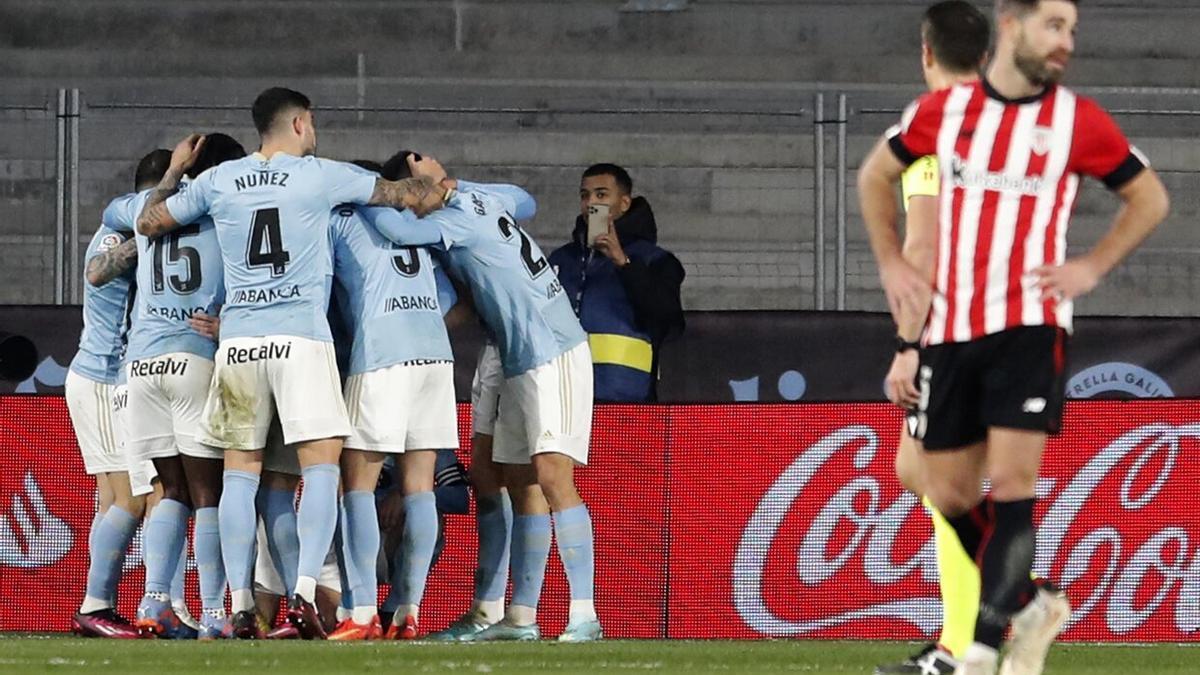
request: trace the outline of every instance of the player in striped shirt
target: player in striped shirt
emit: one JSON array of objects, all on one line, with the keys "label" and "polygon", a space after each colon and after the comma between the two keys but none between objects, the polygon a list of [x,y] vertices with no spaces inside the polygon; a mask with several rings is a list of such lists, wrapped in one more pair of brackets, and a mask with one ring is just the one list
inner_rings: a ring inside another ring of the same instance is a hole
[{"label": "player in striped shirt", "polygon": [[[1078,7],[1071,0],[998,0],[996,55],[983,80],[929,94],[916,101],[862,164],[858,182],[864,218],[892,312],[921,312],[921,298],[929,289],[929,279],[904,260],[895,230],[896,210],[893,190],[904,169],[924,155],[937,154],[940,166],[938,249],[931,310],[923,334],[918,374],[917,411],[909,430],[925,444],[929,497],[955,529],[966,550],[979,562],[982,597],[973,641],[955,673],[970,675],[997,673],[1003,636],[1011,621],[1013,633],[1001,674],[1041,673],[1048,648],[1070,614],[1064,593],[1030,580],[1035,540],[1033,524],[1034,490],[1047,435],[1059,430],[1064,387],[1065,344],[1071,321],[1073,299],[1085,293],[1150,234],[1167,213],[1169,200],[1159,179],[1101,106],[1058,84],[1073,51]],[[1111,229],[1088,253],[1067,260],[1064,236],[1082,175],[1100,179],[1124,202]],[[985,500],[980,492],[985,470],[993,485]]]},{"label": "player in striped shirt", "polygon": [[[933,522],[942,603],[943,625],[938,641],[901,663],[877,667],[876,675],[951,673],[957,665],[954,656],[963,654],[972,640],[979,595],[979,574],[976,565],[965,553],[954,530],[927,498],[923,499]],[[989,50],[990,26],[986,16],[965,0],[946,0],[927,8],[921,24],[923,73],[931,92],[978,80]],[[905,169],[901,180],[902,203],[907,212],[903,250],[903,258],[928,279],[933,279],[937,236],[937,200],[940,184],[937,156],[927,154]],[[927,314],[897,317],[899,341],[888,380],[889,398],[908,409],[916,405],[915,397],[905,397],[903,392],[913,390],[917,361],[916,343]],[[922,448],[904,427],[896,458],[896,473],[903,487],[924,498],[926,492]]]}]

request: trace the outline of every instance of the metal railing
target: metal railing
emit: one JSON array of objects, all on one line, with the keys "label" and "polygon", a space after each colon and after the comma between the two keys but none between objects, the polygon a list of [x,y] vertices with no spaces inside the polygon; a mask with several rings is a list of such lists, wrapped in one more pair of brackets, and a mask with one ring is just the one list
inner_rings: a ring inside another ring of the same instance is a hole
[{"label": "metal railing", "polygon": [[[745,99],[728,106],[678,95],[662,105],[589,105],[576,101],[481,100],[477,103],[412,100],[369,102],[360,93],[358,106],[317,105],[322,154],[348,159],[387,153],[409,143],[431,148],[447,163],[476,178],[526,183],[542,204],[542,214],[530,229],[547,250],[566,241],[578,207],[574,200],[579,172],[590,163],[606,160],[625,164],[660,216],[660,239],[690,267],[684,300],[697,309],[883,309],[883,302],[861,228],[850,225],[858,217],[852,172],[869,142],[896,119],[916,90],[846,86],[787,93],[787,100]],[[170,147],[185,131],[221,130],[241,139],[250,150],[254,136],[245,104],[89,100],[77,89],[62,89],[51,102],[0,105],[0,116],[28,116],[32,125],[54,124],[53,176],[55,181],[53,234],[13,221],[0,221],[0,239],[25,242],[23,250],[0,252],[0,275],[40,241],[53,261],[35,268],[52,280],[1,276],[9,285],[27,283],[28,291],[10,291],[9,302],[77,304],[82,296],[81,255],[94,218],[109,198],[131,190],[133,167],[139,157],[155,147]],[[1133,136],[1158,145],[1168,161],[1159,171],[1180,188],[1174,222],[1183,225],[1200,212],[1191,199],[1192,185],[1200,189],[1200,150],[1189,150],[1200,115],[1192,90],[1101,89],[1092,91]],[[1194,262],[1200,243],[1173,234],[1165,243],[1149,245],[1122,278],[1131,286],[1173,283],[1184,306],[1161,301],[1149,313],[1200,313],[1187,279],[1200,274]],[[1140,313],[1130,302],[1113,300],[1107,313]],[[19,152],[0,145],[0,161],[24,161]],[[35,211],[46,200],[32,195],[24,212]],[[23,179],[11,170],[13,186]]]}]

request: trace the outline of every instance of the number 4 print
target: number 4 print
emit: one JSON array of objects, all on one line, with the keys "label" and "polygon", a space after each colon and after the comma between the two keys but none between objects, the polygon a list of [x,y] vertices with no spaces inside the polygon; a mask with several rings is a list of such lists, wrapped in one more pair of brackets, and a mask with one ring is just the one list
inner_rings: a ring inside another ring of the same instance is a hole
[{"label": "number 4 print", "polygon": [[249,267],[270,267],[272,277],[279,277],[285,273],[287,264],[290,260],[290,255],[283,247],[280,225],[279,210],[274,208],[255,210],[248,244],[246,262]]}]

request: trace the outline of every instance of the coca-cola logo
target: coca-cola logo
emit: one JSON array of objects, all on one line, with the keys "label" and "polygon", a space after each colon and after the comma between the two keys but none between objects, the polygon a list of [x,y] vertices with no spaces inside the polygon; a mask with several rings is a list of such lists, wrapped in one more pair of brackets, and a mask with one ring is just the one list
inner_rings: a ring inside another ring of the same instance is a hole
[{"label": "coca-cola logo", "polygon": [[[936,580],[936,560],[931,537],[897,558],[898,534],[920,509],[917,498],[895,486],[888,461],[877,461],[880,437],[870,425],[854,424],[833,431],[799,454],[764,493],[742,531],[732,570],[733,601],[739,617],[756,632],[777,637],[802,635],[864,620],[885,619],[907,623],[930,635],[941,623],[934,586],[913,593],[913,574],[925,583]],[[1072,625],[1099,611],[1109,632],[1127,634],[1170,610],[1173,627],[1184,634],[1200,630],[1200,556],[1187,513],[1171,508],[1167,488],[1182,489],[1177,475],[1186,452],[1191,463],[1200,458],[1200,424],[1147,424],[1128,431],[1099,450],[1071,476],[1039,479],[1037,491],[1045,510],[1039,526],[1035,572],[1067,585],[1075,606]],[[781,527],[796,510],[812,512],[811,518],[785,539],[797,548],[793,579],[771,582],[766,573],[772,555],[780,555]],[[803,602],[802,596],[832,591],[845,600],[830,612],[828,604]],[[779,610],[778,596],[791,593],[787,616]],[[887,492],[897,494],[889,505],[883,501]],[[833,474],[841,484],[828,484]]]},{"label": "coca-cola logo", "polygon": [[[1106,627],[1117,635],[1128,633],[1144,625],[1174,593],[1178,598],[1173,614],[1174,627],[1185,634],[1200,630],[1200,556],[1186,526],[1187,518],[1164,523],[1162,514],[1180,515],[1162,495],[1183,460],[1194,464],[1200,439],[1200,424],[1163,424],[1148,424],[1125,433],[1103,448],[1060,490],[1040,523],[1034,571],[1043,576],[1056,572],[1061,583],[1071,589],[1075,606],[1069,625],[1085,620],[1092,611],[1103,610]],[[1115,487],[1116,509],[1096,519],[1104,524],[1068,539],[1072,527],[1085,509],[1103,508],[1110,500],[1097,497],[1102,486]],[[1097,571],[1089,592],[1078,583],[1091,569]],[[1125,523],[1136,523],[1143,542],[1130,537]],[[1186,445],[1192,456],[1182,458]],[[1152,507],[1159,507],[1148,517]]]}]

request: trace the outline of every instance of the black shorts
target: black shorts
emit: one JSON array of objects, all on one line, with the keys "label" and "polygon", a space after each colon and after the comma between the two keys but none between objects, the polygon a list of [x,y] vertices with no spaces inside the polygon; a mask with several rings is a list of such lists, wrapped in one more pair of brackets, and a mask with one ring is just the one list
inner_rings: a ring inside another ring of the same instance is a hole
[{"label": "black shorts", "polygon": [[921,395],[920,404],[908,420],[910,432],[929,450],[957,449],[986,439],[988,427],[1023,429],[1057,434],[1060,429],[1065,391],[1066,333],[1063,329],[1049,326],[1031,326],[1010,329],[968,342],[935,345],[921,350],[917,384]]}]

